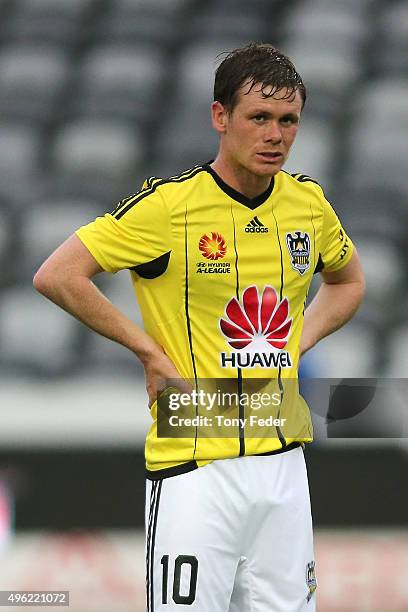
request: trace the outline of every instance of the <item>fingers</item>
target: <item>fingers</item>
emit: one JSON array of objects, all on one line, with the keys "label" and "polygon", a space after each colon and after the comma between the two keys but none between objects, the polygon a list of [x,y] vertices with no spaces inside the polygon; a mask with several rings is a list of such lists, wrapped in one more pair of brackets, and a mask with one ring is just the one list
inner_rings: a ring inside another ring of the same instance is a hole
[{"label": "fingers", "polygon": [[172,361],[165,355],[158,356],[145,367],[146,388],[149,398],[149,408],[157,401],[159,396],[169,389],[172,389],[176,392],[190,395],[195,387],[191,383],[183,378],[177,370]]}]

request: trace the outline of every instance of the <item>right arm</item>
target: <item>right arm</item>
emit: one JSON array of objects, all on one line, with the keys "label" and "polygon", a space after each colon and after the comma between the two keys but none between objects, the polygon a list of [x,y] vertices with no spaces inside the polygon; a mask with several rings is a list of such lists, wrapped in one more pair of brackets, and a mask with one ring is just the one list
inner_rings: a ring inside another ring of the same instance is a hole
[{"label": "right arm", "polygon": [[150,405],[157,397],[157,393],[163,388],[164,379],[179,379],[180,375],[173,364],[160,347],[151,337],[116,308],[100,291],[91,280],[94,276],[104,270],[75,234],[70,237],[44,262],[35,275],[33,282],[35,289],[83,323],[92,330],[122,345],[132,351],[141,361],[144,367]]}]

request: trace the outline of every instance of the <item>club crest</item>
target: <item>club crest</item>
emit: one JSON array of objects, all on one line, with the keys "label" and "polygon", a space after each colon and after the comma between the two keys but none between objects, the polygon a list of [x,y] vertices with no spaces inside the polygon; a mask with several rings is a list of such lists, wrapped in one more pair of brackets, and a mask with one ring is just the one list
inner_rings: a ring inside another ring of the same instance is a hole
[{"label": "club crest", "polygon": [[286,243],[291,259],[292,267],[302,275],[310,268],[310,235],[306,232],[297,231],[292,233],[288,233],[286,236]]},{"label": "club crest", "polygon": [[309,602],[317,588],[317,583],[315,569],[315,563],[316,562],[312,561],[307,564],[306,569],[306,583],[309,590],[309,593],[307,597],[307,602]]}]

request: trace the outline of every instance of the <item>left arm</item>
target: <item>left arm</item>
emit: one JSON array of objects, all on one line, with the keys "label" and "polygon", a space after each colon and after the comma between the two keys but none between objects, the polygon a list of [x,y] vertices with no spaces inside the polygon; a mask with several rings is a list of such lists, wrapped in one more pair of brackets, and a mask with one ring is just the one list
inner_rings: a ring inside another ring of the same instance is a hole
[{"label": "left arm", "polygon": [[337,330],[350,320],[357,310],[363,298],[365,290],[364,274],[356,251],[355,249],[349,262],[340,270],[333,272],[321,271],[322,284],[313,300],[304,313],[304,325],[300,347],[300,356],[315,345],[322,339]]}]

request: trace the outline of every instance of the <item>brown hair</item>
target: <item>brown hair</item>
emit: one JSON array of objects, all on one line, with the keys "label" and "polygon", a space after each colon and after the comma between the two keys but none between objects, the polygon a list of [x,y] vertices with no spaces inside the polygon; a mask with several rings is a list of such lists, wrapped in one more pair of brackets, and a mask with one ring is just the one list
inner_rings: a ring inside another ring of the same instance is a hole
[{"label": "brown hair", "polygon": [[250,83],[248,94],[256,84],[261,85],[260,90],[265,98],[274,96],[280,90],[287,89],[287,93],[281,99],[291,98],[296,91],[300,92],[302,99],[302,108],[306,100],[306,90],[302,80],[290,59],[272,45],[260,43],[251,43],[246,46],[227,53],[215,72],[214,93],[214,100],[222,103],[231,113],[237,101],[237,94],[240,88],[246,83]]}]

